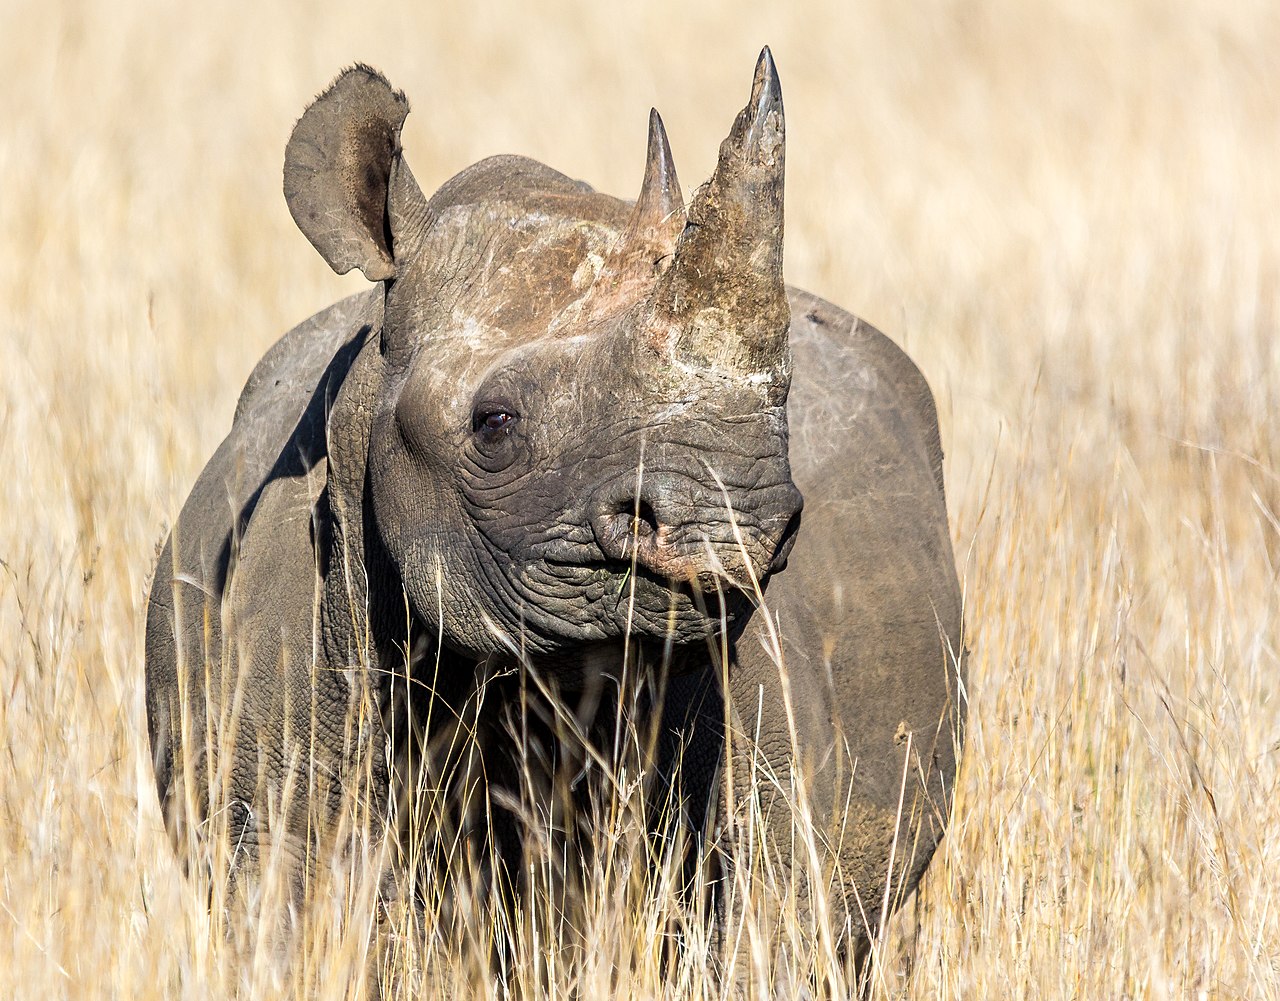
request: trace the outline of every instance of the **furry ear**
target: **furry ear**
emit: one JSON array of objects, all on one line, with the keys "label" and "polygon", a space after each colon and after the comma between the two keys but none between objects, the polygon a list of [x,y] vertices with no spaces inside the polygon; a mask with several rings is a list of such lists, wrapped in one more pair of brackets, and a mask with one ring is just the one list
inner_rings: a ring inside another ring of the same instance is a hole
[{"label": "furry ear", "polygon": [[424,199],[401,157],[400,131],[409,109],[407,99],[376,70],[359,64],[341,73],[331,86],[310,105],[295,126],[285,151],[284,192],[290,212],[299,228],[336,272],[342,275],[357,266],[371,282],[394,278],[398,267],[397,236],[396,222],[419,218]]}]

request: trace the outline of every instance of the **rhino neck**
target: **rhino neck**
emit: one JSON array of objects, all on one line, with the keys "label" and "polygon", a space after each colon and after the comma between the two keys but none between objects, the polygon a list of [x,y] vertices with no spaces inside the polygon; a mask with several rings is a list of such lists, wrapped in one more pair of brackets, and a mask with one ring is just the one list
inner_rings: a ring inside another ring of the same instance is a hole
[{"label": "rhino neck", "polygon": [[321,575],[318,614],[319,636],[323,661],[331,666],[378,662],[409,641],[398,575],[374,525],[368,483],[368,451],[375,403],[383,389],[384,372],[379,350],[381,319],[380,301],[379,313],[340,387],[334,395],[327,422],[328,481],[317,514],[315,529],[322,542]]}]

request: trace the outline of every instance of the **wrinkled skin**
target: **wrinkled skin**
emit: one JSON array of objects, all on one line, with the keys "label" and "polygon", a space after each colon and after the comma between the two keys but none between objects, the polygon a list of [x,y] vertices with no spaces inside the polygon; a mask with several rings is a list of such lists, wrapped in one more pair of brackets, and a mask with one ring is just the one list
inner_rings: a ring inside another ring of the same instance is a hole
[{"label": "wrinkled skin", "polygon": [[[249,873],[271,845],[286,854],[300,886],[345,795],[366,798],[382,814],[405,796],[407,752],[454,786],[460,825],[492,820],[498,849],[519,850],[519,819],[492,794],[538,759],[574,760],[562,734],[543,719],[513,734],[512,709],[532,672],[587,723],[617,695],[625,660],[647,672],[648,695],[630,705],[658,730],[655,785],[682,798],[686,821],[710,838],[758,797],[775,830],[778,863],[790,868],[791,815],[781,790],[800,777],[827,850],[835,918],[850,921],[848,948],[862,949],[883,899],[892,850],[894,903],[917,883],[943,831],[960,729],[961,606],[946,518],[936,414],[928,384],[887,338],[829,303],[782,285],[782,104],[767,49],[747,104],[722,148],[717,172],[685,208],[659,119],[652,117],[645,183],[633,206],[520,157],[497,157],[469,167],[426,200],[398,149],[406,103],[371,69],[347,71],[300,120],[286,154],[285,193],[299,226],[336,271],[359,267],[376,285],[295,327],[259,363],[243,392],[230,433],[197,481],[158,564],[147,620],[147,704],[159,791],[171,831],[185,851],[223,829],[237,847],[233,864]],[[781,780],[752,787],[753,760]]]}]

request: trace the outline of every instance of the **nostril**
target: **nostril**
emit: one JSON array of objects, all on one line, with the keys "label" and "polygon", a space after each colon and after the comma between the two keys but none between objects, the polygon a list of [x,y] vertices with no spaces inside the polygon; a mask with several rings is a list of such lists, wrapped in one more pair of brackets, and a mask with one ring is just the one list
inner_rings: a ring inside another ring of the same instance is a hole
[{"label": "nostril", "polygon": [[674,550],[677,522],[673,521],[670,512],[680,506],[670,503],[671,487],[660,477],[650,477],[641,484],[634,480],[619,489],[602,492],[594,508],[591,524],[596,539],[607,557],[613,559],[638,559],[646,565],[670,556]]},{"label": "nostril", "polygon": [[650,503],[643,499],[630,498],[616,503],[612,519],[627,539],[648,542],[658,536],[660,525],[657,515]]},{"label": "nostril", "polygon": [[622,511],[628,518],[628,523],[632,533],[640,537],[656,535],[659,529],[659,522],[657,516],[652,507],[647,501],[642,498],[637,502],[633,500],[628,502],[626,506]]}]

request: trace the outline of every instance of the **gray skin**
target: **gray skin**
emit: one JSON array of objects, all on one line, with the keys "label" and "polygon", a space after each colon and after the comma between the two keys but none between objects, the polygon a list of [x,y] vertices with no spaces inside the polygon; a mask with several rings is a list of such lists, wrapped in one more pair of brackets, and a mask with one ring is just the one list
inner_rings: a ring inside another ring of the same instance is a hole
[{"label": "gray skin", "polygon": [[716,172],[685,207],[656,112],[640,198],[624,203],[523,157],[492,157],[461,172],[428,200],[416,186],[399,147],[406,100],[367,66],[346,71],[302,116],[286,150],[285,193],[296,222],[335,271],[359,267],[375,285],[290,330],[260,361],[242,393],[230,432],[198,479],[161,556],[151,593],[146,632],[147,707],[159,794],[171,832],[187,857],[228,836],[236,872],[250,872],[275,850],[301,888],[346,797],[362,799],[375,817],[404,814],[415,761],[450,791],[460,827],[481,830],[502,853],[519,847],[521,809],[550,810],[528,786],[535,760],[549,774],[586,761],[549,705],[556,700],[607,754],[624,674],[648,693],[627,702],[634,721],[655,727],[654,801],[673,794],[695,835],[718,838],[732,861],[732,824],[757,796],[774,860],[801,882],[810,865],[792,865],[792,803],[799,791],[814,821],[829,905],[846,947],[861,951],[878,925],[886,892],[893,907],[916,885],[943,832],[961,728],[961,603],[947,523],[935,405],[925,380],[899,347],[852,315],[782,282],[783,114],[777,75],[765,49],[745,108],[722,146]]}]

